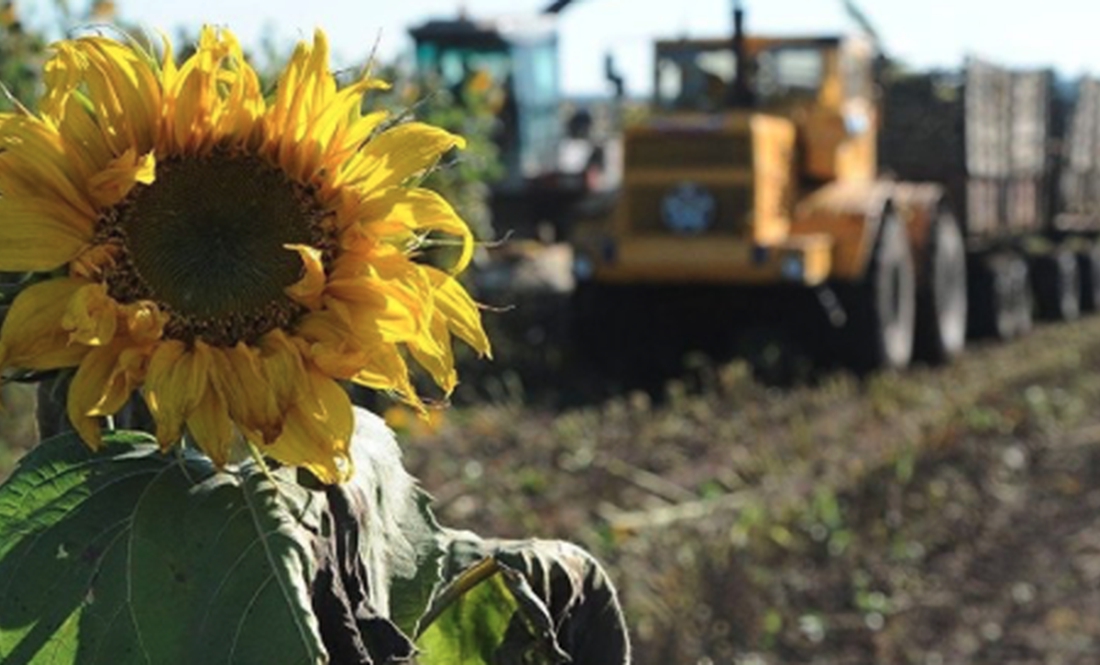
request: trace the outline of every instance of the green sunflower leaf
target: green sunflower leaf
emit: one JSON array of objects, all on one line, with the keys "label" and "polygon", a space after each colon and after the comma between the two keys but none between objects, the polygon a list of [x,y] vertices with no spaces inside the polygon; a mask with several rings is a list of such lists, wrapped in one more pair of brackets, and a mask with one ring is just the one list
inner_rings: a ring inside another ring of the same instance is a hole
[{"label": "green sunflower leaf", "polygon": [[[234,663],[386,662],[410,656],[413,647],[400,628],[412,630],[439,578],[438,530],[425,508],[423,495],[404,471],[392,436],[376,417],[359,410],[353,452],[357,470],[352,482],[335,488],[296,482],[292,469],[267,473],[249,465],[234,473],[218,473],[205,458],[161,455],[148,435],[110,432],[103,449],[93,454],[70,432],[45,441],[23,459],[12,477],[0,487],[0,663],[36,663]],[[391,605],[397,624],[389,620]]]},{"label": "green sunflower leaf", "polygon": [[129,433],[111,433],[99,454],[88,451],[74,434],[47,440],[22,460],[15,474],[0,490],[0,661],[7,663],[311,663],[321,661],[325,652],[311,608],[308,583],[315,575],[310,532],[319,530],[319,513],[309,492],[255,473],[238,475],[218,474],[205,460],[162,456],[147,436]]}]

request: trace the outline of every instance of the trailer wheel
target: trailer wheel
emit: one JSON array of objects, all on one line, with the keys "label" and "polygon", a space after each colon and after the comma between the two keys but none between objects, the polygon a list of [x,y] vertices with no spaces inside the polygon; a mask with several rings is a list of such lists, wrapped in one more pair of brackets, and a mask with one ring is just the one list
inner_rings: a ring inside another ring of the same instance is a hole
[{"label": "trailer wheel", "polygon": [[864,281],[842,290],[842,300],[849,315],[844,342],[855,369],[859,371],[868,371],[881,368],[902,368],[909,364],[913,352],[916,311],[916,275],[906,231],[902,223],[891,211],[884,215]]},{"label": "trailer wheel", "polygon": [[1014,255],[1014,261],[1010,262],[1009,284],[1010,288],[1010,306],[1014,328],[1013,336],[1020,337],[1030,332],[1033,326],[1035,303],[1034,293],[1031,273],[1028,264],[1022,257]]},{"label": "trailer wheel", "polygon": [[972,336],[989,337],[1006,340],[1023,335],[1031,329],[1033,307],[1028,264],[1023,258],[1014,253],[1003,253],[987,256],[971,262],[969,273],[969,331]]},{"label": "trailer wheel", "polygon": [[1080,294],[1081,298],[1080,303],[1081,311],[1092,313],[1100,310],[1100,244],[1095,244],[1076,254],[1081,289]]},{"label": "trailer wheel", "polygon": [[916,322],[917,326],[915,356],[932,363],[944,363],[959,354],[964,347],[967,329],[967,261],[963,236],[953,216],[948,213],[941,213],[932,225],[923,267],[924,280],[918,292]]},{"label": "trailer wheel", "polygon": [[1071,252],[1063,249],[1057,249],[1053,252],[1032,257],[1031,264],[1034,291],[1038,314],[1044,319],[1054,321],[1068,321],[1077,319],[1080,315],[1081,303],[1081,283],[1077,260]]}]

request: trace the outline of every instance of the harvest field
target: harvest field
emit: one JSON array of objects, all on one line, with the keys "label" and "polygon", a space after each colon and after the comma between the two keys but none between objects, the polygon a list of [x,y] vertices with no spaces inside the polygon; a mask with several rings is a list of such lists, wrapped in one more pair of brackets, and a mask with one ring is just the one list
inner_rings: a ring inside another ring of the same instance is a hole
[{"label": "harvest field", "polygon": [[[589,399],[595,391],[590,381],[560,370],[553,390],[576,393],[558,401],[545,389],[524,388],[524,367],[543,382],[548,372],[509,358],[506,336],[495,364],[501,374],[478,378],[482,402],[446,410],[431,427],[412,420],[401,431],[407,463],[434,496],[438,518],[449,525],[510,537],[556,537],[578,541],[606,562],[624,601],[638,663],[954,663],[1091,662],[1100,647],[1100,456],[1100,319],[1048,326],[1013,344],[977,344],[951,367],[878,375],[861,382],[844,373],[820,377],[811,384],[782,390],[759,384],[743,362],[715,366],[699,360],[656,396],[636,391],[563,409],[542,405]],[[546,343],[516,345],[512,353],[559,359],[552,327],[521,336]],[[512,326],[522,319],[522,305],[512,315]]]}]

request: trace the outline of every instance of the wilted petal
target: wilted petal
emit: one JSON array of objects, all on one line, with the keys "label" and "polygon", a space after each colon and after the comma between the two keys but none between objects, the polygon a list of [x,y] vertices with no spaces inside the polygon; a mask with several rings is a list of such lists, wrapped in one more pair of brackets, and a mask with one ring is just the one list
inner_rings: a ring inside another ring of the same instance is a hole
[{"label": "wilted petal", "polygon": [[45,370],[76,366],[89,351],[89,347],[82,344],[70,342],[70,331],[65,328],[62,322],[71,300],[79,290],[89,283],[83,280],[71,278],[59,278],[29,286],[17,296],[8,312],[0,329],[0,341],[5,347],[5,365],[34,370]]},{"label": "wilted petal", "polygon": [[298,244],[287,244],[284,248],[298,253],[303,263],[305,274],[300,280],[286,289],[287,296],[313,310],[321,309],[322,304],[322,297],[325,287],[326,278],[322,258],[322,252],[318,249],[310,246]]},{"label": "wilted petal", "polygon": [[307,384],[299,394],[300,398],[288,413],[283,433],[273,444],[264,449],[265,453],[285,464],[307,468],[324,483],[337,483],[346,480],[352,471],[349,449],[351,436],[354,426],[351,402],[346,392],[334,381],[316,371],[309,371]]},{"label": "wilted petal", "polygon": [[105,285],[96,283],[86,285],[77,290],[70,300],[62,321],[62,326],[70,332],[70,341],[91,346],[99,346],[109,343],[114,336],[118,323],[118,305],[107,293]]},{"label": "wilted petal", "polygon": [[209,388],[210,353],[207,346],[198,341],[191,351],[179,340],[167,340],[160,344],[150,358],[144,393],[146,401],[157,425],[156,437],[162,449],[168,449],[179,441],[183,427],[204,397]]}]

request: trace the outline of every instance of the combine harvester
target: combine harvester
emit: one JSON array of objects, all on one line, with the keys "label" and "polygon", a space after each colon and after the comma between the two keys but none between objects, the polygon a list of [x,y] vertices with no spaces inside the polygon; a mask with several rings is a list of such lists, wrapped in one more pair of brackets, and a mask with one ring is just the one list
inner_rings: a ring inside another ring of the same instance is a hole
[{"label": "combine harvester", "polygon": [[558,37],[558,17],[576,0],[551,0],[538,14],[509,16],[492,19],[474,19],[462,14],[455,18],[431,20],[410,29],[416,48],[417,71],[453,91],[479,73],[501,93],[502,103],[496,113],[499,127],[495,137],[504,173],[490,184],[491,217],[498,231],[523,239],[547,236],[559,238],[567,232],[575,209],[590,197],[613,185],[605,171],[604,142],[592,135],[592,116],[585,110],[575,111],[567,120],[561,117],[565,100],[560,89]]},{"label": "combine harvester", "polygon": [[906,367],[914,358],[943,363],[962,351],[968,333],[1008,339],[1027,332],[1034,316],[1066,320],[1100,305],[1100,255],[1096,239],[1100,226],[1100,85],[1091,80],[1059,87],[1050,71],[1014,72],[972,59],[961,72],[904,74],[891,71],[867,37],[826,36],[774,37],[744,34],[742,10],[735,8],[733,38],[658,41],[652,117],[625,131],[623,188],[607,218],[579,227],[574,239],[577,287],[573,311],[577,341],[590,358],[632,367],[648,361],[656,350],[721,347],[721,338],[749,322],[779,323],[819,355],[862,371]]}]

